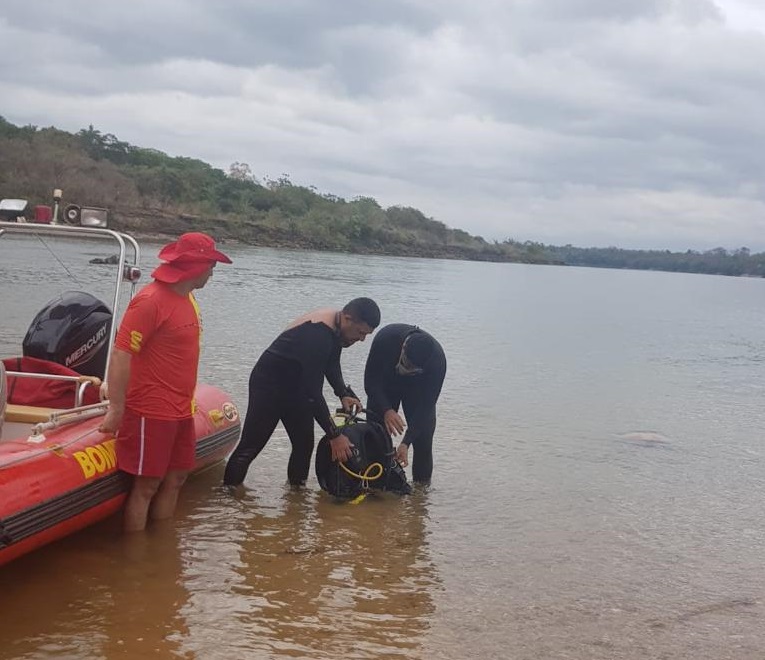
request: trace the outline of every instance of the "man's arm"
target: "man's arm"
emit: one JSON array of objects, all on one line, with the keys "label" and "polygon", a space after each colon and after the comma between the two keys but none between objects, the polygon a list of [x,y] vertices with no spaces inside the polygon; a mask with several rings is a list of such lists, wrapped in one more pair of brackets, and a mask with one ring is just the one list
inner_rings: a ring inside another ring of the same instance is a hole
[{"label": "man's arm", "polygon": [[331,356],[330,361],[325,371],[325,375],[336,396],[341,400],[342,407],[346,412],[350,411],[353,407],[361,408],[361,402],[351,388],[345,382],[343,376],[340,362],[341,350],[340,346],[338,345]]},{"label": "man's arm", "polygon": [[118,329],[106,374],[106,387],[109,400],[109,410],[98,428],[103,433],[116,433],[122,423],[122,416],[125,412],[125,401],[130,380],[130,368],[133,355],[140,353],[150,340],[157,328],[158,321],[156,305],[151,297],[141,295],[143,291],[130,301]]},{"label": "man's arm", "polygon": [[292,345],[293,355],[301,365],[300,382],[299,390],[307,400],[316,421],[329,436],[337,435],[335,426],[332,421],[326,401],[323,395],[323,385],[325,374],[332,359],[335,343],[332,336],[327,329],[320,324],[306,323],[289,332],[294,332]]},{"label": "man's arm", "polygon": [[400,356],[404,333],[412,327],[398,324],[387,326],[379,331],[372,344],[366,365],[364,382],[368,398],[367,408],[377,416],[391,436],[397,436],[404,432],[406,425],[401,415],[394,409],[389,390],[397,381],[394,370]]},{"label": "man's arm", "polygon": [[[323,378],[329,370],[325,370],[318,380],[318,387],[314,386],[309,392],[309,398],[312,402],[314,418],[329,438],[332,461],[346,462],[352,456],[353,448],[348,438],[336,427],[323,395]],[[360,405],[356,398],[340,397],[344,409],[350,408],[354,400]],[[340,350],[337,350],[335,360],[339,369],[339,360]],[[336,394],[338,390],[331,381]],[[340,383],[345,386],[340,375]]]},{"label": "man's arm", "polygon": [[158,321],[158,311],[156,305],[152,299],[139,293],[128,305],[116,336],[108,367],[106,382],[109,400],[109,409],[98,430],[105,433],[116,433],[120,427],[125,408],[126,398],[130,376],[132,355],[140,353],[150,340],[157,327]]},{"label": "man's arm", "polygon": [[329,362],[325,371],[325,376],[337,397],[340,398],[344,395],[345,385],[340,360],[341,351],[339,345],[333,352],[329,360]]},{"label": "man's arm", "polygon": [[401,444],[410,445],[426,429],[433,425],[436,414],[436,405],[441,392],[446,372],[446,361],[443,355],[439,361],[431,365],[428,371],[422,375],[422,382],[417,392],[417,396],[410,408],[412,409],[406,411],[408,428]]},{"label": "man's arm", "polygon": [[130,377],[132,356],[130,352],[115,347],[111,356],[107,374],[109,405],[107,413],[99,428],[102,433],[115,433],[119,430],[124,413],[127,390]]},{"label": "man's arm", "polygon": [[330,445],[333,460],[347,461],[352,455],[352,447],[348,438],[339,431],[333,421],[323,394],[323,384],[328,365],[331,361],[337,346],[332,334],[318,324],[306,323],[295,330],[293,346],[294,354],[301,366],[301,380],[299,389],[307,399],[314,418],[330,439]]},{"label": "man's arm", "polygon": [[299,364],[300,374],[295,390],[296,405],[304,408],[309,408],[312,416],[329,437],[333,460],[347,461],[352,454],[352,447],[347,437],[341,434],[333,422],[323,395],[323,387],[325,374],[329,367],[333,353],[339,346],[331,328],[323,323],[306,321],[293,324],[274,341],[269,349],[274,353]]},{"label": "man's arm", "polygon": [[386,411],[391,410],[392,405],[385,391],[385,384],[387,372],[393,368],[397,359],[387,348],[384,335],[379,333],[373,340],[365,367],[364,384],[368,399],[368,408],[380,415],[384,415]]}]

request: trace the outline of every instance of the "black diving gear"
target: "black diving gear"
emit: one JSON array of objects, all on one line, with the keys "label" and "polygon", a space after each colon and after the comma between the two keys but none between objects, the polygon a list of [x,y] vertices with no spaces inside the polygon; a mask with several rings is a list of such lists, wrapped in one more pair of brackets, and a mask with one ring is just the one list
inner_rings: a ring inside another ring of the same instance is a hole
[{"label": "black diving gear", "polygon": [[322,489],[338,498],[347,499],[356,498],[367,490],[388,491],[403,494],[412,493],[404,471],[395,459],[395,453],[391,439],[381,424],[369,420],[365,421],[351,416],[348,423],[342,429],[353,446],[353,456],[343,464],[332,460],[329,440],[326,436],[320,440],[316,450],[315,467],[317,479]]}]

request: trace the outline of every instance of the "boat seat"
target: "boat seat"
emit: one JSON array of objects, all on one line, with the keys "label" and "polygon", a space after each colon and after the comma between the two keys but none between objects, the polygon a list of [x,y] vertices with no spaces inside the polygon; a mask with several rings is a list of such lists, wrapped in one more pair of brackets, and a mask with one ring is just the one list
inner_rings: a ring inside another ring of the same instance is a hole
[{"label": "boat seat", "polygon": [[48,421],[51,414],[57,412],[59,409],[52,408],[22,405],[8,403],[6,409],[4,419],[8,422],[27,423],[31,424]]}]

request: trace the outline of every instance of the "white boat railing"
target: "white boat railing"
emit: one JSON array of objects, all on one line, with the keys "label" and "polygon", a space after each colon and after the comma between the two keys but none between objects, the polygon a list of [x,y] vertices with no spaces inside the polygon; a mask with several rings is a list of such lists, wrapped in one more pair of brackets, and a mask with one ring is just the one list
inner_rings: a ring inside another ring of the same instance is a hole
[{"label": "white boat railing", "polygon": [[[29,223],[10,222],[0,221],[0,237],[14,234],[40,236],[55,236],[71,238],[80,238],[112,240],[118,244],[119,252],[115,278],[115,284],[112,305],[112,321],[110,329],[106,364],[108,365],[112,352],[117,330],[119,316],[118,312],[121,286],[125,280],[126,269],[135,268],[140,277],[140,248],[136,240],[130,235],[105,228]],[[127,245],[131,246],[133,253],[133,263],[128,263],[126,259]],[[131,285],[129,297],[132,298],[135,292],[137,278],[128,280]]]},{"label": "white boat railing", "polygon": [[56,411],[51,413],[49,419],[44,422],[39,422],[32,427],[31,435],[28,439],[29,442],[44,441],[44,432],[66,425],[80,422],[85,420],[104,415],[108,409],[108,400],[100,403]]},{"label": "white boat railing", "polygon": [[76,387],[74,406],[77,407],[82,405],[85,391],[90,385],[99,388],[102,382],[100,378],[89,376],[73,376],[54,374],[11,371],[6,371],[6,377],[11,378],[15,377],[20,378],[51,380],[79,383],[79,387]]}]

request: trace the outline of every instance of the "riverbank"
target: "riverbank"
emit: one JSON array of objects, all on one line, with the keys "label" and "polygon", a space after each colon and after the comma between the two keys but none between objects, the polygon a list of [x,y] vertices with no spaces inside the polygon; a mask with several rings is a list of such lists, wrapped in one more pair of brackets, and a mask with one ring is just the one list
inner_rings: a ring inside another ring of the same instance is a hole
[{"label": "riverbank", "polygon": [[224,217],[216,218],[154,210],[119,209],[111,213],[110,223],[113,228],[126,231],[143,240],[164,241],[190,231],[205,231],[221,242],[235,241],[243,244],[282,249],[341,252],[355,254],[495,262],[538,264],[563,264],[559,259],[550,258],[546,255],[522,250],[507,244],[485,242],[479,246],[445,241],[441,243],[418,240],[414,234],[401,236],[391,233],[386,241],[379,237],[349,236],[345,234],[330,234],[297,222],[277,226],[255,221]]}]

